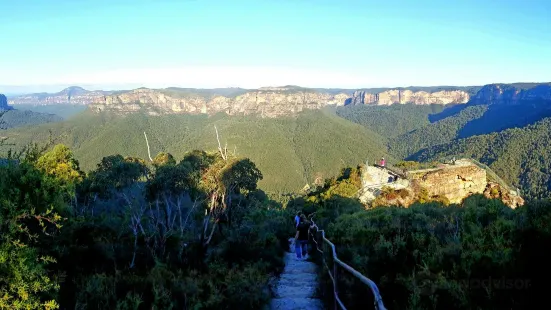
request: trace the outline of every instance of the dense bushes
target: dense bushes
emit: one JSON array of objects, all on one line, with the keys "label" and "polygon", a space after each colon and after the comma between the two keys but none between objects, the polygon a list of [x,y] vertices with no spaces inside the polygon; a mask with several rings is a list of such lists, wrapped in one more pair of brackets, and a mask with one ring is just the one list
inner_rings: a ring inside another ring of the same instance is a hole
[{"label": "dense bushes", "polygon": [[85,309],[258,309],[271,297],[267,288],[268,278],[283,267],[282,255],[292,228],[289,222],[290,215],[256,187],[262,175],[253,162],[247,159],[199,151],[189,152],[179,163],[169,154],[160,154],[151,165],[140,159],[117,155],[105,157],[88,176],[82,173],[70,150],[62,145],[43,155],[37,147],[10,158],[0,164],[0,309],[36,309],[40,308]]},{"label": "dense bushes", "polygon": [[[355,197],[331,196],[326,195],[340,186],[338,181],[306,198],[311,204],[304,204],[304,210],[314,213],[318,223],[323,223],[328,238],[336,245],[339,258],[376,282],[381,292],[385,305],[389,309],[527,309],[544,300],[545,277],[551,273],[548,262],[551,258],[551,254],[544,250],[546,245],[551,243],[551,230],[548,223],[551,218],[551,200],[533,201],[518,209],[511,209],[499,200],[488,199],[481,195],[476,195],[466,198],[461,205],[446,205],[440,202],[418,202],[407,208],[394,206],[348,209],[344,207],[359,204]],[[341,297],[349,309],[367,309],[373,306],[371,294],[365,285],[342,271],[338,275]],[[325,275],[323,285],[332,286],[330,281]],[[337,207],[329,202],[334,199],[340,199]]]}]

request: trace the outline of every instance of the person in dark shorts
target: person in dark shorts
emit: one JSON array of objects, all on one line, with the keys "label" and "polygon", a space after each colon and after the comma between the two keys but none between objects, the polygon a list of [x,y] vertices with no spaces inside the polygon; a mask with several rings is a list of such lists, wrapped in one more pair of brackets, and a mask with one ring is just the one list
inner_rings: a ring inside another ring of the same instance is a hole
[{"label": "person in dark shorts", "polygon": [[301,260],[307,258],[308,254],[308,248],[307,250],[309,235],[308,237],[310,225],[306,218],[305,214],[301,214],[300,221],[296,231],[295,240],[295,251],[297,259]]},{"label": "person in dark shorts", "polygon": [[300,218],[302,215],[303,214],[302,211],[298,211],[296,216],[295,217],[294,222],[295,220],[295,228],[298,227],[298,226],[300,222]]}]

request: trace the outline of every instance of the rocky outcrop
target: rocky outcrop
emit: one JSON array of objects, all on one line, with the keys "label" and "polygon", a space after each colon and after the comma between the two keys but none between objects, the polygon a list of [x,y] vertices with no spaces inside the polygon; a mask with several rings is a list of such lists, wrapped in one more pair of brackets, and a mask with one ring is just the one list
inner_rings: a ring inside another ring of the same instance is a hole
[{"label": "rocky outcrop", "polygon": [[457,161],[456,165],[446,165],[440,168],[415,171],[408,173],[412,187],[416,192],[420,192],[420,190],[425,189],[429,197],[444,197],[448,199],[450,203],[459,203],[465,198],[473,194],[482,194],[486,188],[487,182],[486,171],[467,161]]},{"label": "rocky outcrop", "polygon": [[360,202],[370,206],[382,205],[399,205],[407,207],[417,200],[431,201],[440,201],[444,203],[460,204],[466,197],[475,194],[482,194],[487,197],[501,200],[510,207],[515,208],[524,204],[524,200],[514,192],[510,192],[496,184],[487,181],[486,171],[467,159],[458,160],[453,164],[441,164],[436,168],[408,171],[405,176],[397,179],[392,178],[397,175],[386,168],[378,167],[363,167],[362,172],[362,188],[359,193]]},{"label": "rocky outcrop", "polygon": [[529,87],[525,87],[515,86],[518,84],[489,84],[482,87],[472,99],[470,103],[477,104],[517,104],[524,101],[533,101],[537,100],[546,101],[551,101],[551,84],[539,84],[529,85]]},{"label": "rocky outcrop", "polygon": [[86,105],[101,100],[107,92],[99,91],[89,91],[80,87],[73,86],[65,89],[57,93],[50,94],[48,93],[41,93],[24,95],[12,98],[9,102],[13,105],[21,104],[42,105],[63,104]]},{"label": "rocky outcrop", "polygon": [[5,110],[10,110],[11,108],[8,104],[8,102],[6,96],[2,94],[0,94],[0,111]]},{"label": "rocky outcrop", "polygon": [[142,88],[120,94],[105,96],[89,106],[94,112],[111,111],[124,114],[140,111],[153,115],[166,114],[213,114],[223,112],[232,115],[239,115],[258,114],[264,117],[274,117],[294,114],[304,110],[319,109],[328,105],[343,105],[348,96],[344,94],[331,94],[305,90],[284,89],[251,91],[234,97],[227,97],[218,95],[210,96],[188,94],[184,96],[169,95],[162,91]]},{"label": "rocky outcrop", "polygon": [[369,104],[372,105],[381,105],[404,104],[410,103],[418,105],[439,104],[445,105],[448,104],[463,104],[468,102],[470,98],[469,92],[459,90],[439,91],[435,92],[419,91],[415,92],[410,90],[393,89],[377,93],[373,93],[366,91],[355,91],[350,100],[350,104],[355,105]]},{"label": "rocky outcrop", "polygon": [[493,199],[499,199],[503,201],[507,205],[512,208],[515,208],[524,205],[525,202],[523,198],[503,188],[497,183],[490,182],[487,185],[483,193],[485,197]]}]

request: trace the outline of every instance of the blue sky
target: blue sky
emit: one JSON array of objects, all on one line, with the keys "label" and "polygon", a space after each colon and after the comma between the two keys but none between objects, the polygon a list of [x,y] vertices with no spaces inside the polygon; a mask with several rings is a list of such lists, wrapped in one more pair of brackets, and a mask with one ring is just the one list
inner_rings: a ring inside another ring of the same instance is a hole
[{"label": "blue sky", "polygon": [[176,0],[133,1],[36,0],[22,1],[0,0],[0,85],[23,85],[35,89],[40,85],[88,85],[95,88],[119,88],[125,85],[201,87],[253,87],[292,84],[311,87],[342,87],[346,88],[445,85],[476,85],[497,82],[538,82],[551,80],[551,0],[499,1],[487,0],[399,1],[259,0],[251,1],[229,0]]}]

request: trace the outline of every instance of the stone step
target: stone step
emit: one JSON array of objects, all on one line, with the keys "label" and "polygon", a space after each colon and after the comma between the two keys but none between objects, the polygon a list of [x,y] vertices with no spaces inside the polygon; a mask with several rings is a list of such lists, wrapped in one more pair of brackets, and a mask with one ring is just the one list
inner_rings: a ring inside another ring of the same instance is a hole
[{"label": "stone step", "polygon": [[301,273],[312,274],[316,274],[316,266],[314,265],[306,265],[302,266],[291,266],[285,267],[284,272],[285,273],[294,273],[292,274]]},{"label": "stone step", "polygon": [[273,298],[270,304],[270,309],[273,310],[324,310],[321,300],[317,299],[309,298]]},{"label": "stone step", "polygon": [[297,259],[295,253],[291,252],[287,252],[284,257],[285,265],[283,272],[280,276],[277,283],[273,289],[274,297],[267,308],[271,310],[324,310],[323,305],[321,301],[316,298],[318,284],[317,273],[317,266],[312,262]]},{"label": "stone step", "polygon": [[316,274],[308,273],[282,273],[280,276],[279,281],[296,281],[301,282],[303,281],[308,282],[312,282],[312,283],[317,281],[317,276]]},{"label": "stone step", "polygon": [[316,297],[316,292],[317,286],[312,284],[308,285],[290,285],[280,284],[275,288],[274,293],[275,296],[281,298],[309,298]]}]

